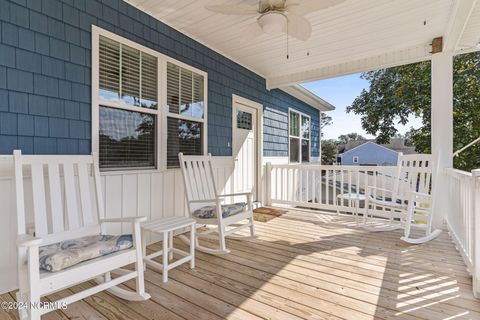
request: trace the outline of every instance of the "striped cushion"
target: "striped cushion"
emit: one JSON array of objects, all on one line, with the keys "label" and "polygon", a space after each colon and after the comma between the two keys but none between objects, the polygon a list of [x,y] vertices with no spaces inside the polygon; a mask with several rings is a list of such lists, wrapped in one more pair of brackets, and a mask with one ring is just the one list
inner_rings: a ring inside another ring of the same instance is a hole
[{"label": "striped cushion", "polygon": [[[225,205],[221,205],[222,213],[222,217],[225,218],[242,212],[246,210],[246,202],[240,202],[235,204]],[[216,206],[205,206],[194,211],[193,215],[197,218],[202,219],[209,219],[217,217],[216,212]]]},{"label": "striped cushion", "polygon": [[119,251],[133,247],[132,234],[130,234],[116,236],[110,235],[95,235],[64,241],[46,246],[39,247],[39,260],[41,269],[51,272],[55,272],[75,265],[84,261],[107,255]]}]

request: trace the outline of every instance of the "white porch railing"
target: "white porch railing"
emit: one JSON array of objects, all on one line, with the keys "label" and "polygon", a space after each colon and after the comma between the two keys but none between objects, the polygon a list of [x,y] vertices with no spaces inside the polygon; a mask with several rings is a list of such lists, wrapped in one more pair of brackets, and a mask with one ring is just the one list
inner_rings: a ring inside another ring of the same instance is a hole
[{"label": "white porch railing", "polygon": [[448,178],[449,190],[448,198],[449,196],[447,215],[445,218],[449,231],[471,274],[473,279],[473,290],[476,297],[480,299],[480,170],[476,170],[469,172],[453,169],[447,169],[446,172]]},{"label": "white porch railing", "polygon": [[[367,186],[373,186],[387,189],[391,189],[395,167],[391,166],[342,166],[301,164],[297,165],[279,165],[267,163],[266,168],[266,205],[286,205],[340,211],[353,212],[355,204],[350,201],[337,200],[337,195],[346,193],[363,194]],[[470,173],[448,168],[446,173],[449,186],[448,212],[445,219],[452,238],[461,254],[473,278],[473,290],[476,297],[480,299],[480,170],[475,170]],[[382,211],[377,211],[375,215],[382,216]],[[357,211],[363,213],[363,207]]]},{"label": "white porch railing", "polygon": [[[388,189],[392,188],[393,181],[392,177],[396,167],[390,166],[345,166],[304,164],[296,165],[274,165],[267,162],[266,169],[266,186],[267,204],[278,204],[298,206],[321,209],[352,212],[355,204],[351,201],[340,200],[336,197],[341,194],[350,193],[360,195],[364,194],[367,186],[373,186]],[[360,207],[359,212],[364,210]]]}]

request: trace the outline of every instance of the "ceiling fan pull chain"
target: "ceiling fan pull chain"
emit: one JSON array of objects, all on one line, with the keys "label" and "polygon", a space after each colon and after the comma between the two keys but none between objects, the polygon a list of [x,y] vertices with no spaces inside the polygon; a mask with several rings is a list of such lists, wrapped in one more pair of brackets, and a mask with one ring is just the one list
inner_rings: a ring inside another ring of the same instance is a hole
[{"label": "ceiling fan pull chain", "polygon": [[286,30],[286,47],[287,51],[286,58],[288,61],[289,57],[289,46],[288,31],[288,21],[287,19]]}]

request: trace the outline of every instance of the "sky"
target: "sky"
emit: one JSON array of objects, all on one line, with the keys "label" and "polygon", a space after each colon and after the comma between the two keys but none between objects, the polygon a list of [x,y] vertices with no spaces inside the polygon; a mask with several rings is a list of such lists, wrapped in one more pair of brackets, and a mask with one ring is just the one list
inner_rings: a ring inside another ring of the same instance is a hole
[{"label": "sky", "polygon": [[[336,110],[327,112],[333,119],[333,124],[324,128],[324,139],[336,139],[340,135],[355,132],[360,134],[365,137],[370,139],[375,137],[366,133],[361,126],[360,116],[352,113],[348,114],[345,108],[350,105],[361,92],[364,88],[368,88],[369,84],[368,81],[361,79],[359,74],[352,75],[323,80],[316,81],[304,84],[303,86],[330,103],[335,106]],[[408,131],[412,127],[417,128],[421,126],[421,120],[412,116],[409,120],[408,124],[404,126],[398,124],[396,127],[399,133],[403,134]]]}]

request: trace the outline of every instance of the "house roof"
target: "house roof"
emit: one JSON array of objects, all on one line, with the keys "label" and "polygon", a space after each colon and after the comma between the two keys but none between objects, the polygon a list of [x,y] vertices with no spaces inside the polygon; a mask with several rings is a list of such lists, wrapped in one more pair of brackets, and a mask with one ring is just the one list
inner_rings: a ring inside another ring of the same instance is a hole
[{"label": "house roof", "polygon": [[[432,59],[432,40],[437,37],[443,37],[443,50],[456,53],[479,49],[480,31],[480,1],[470,0],[347,0],[326,9],[307,13],[305,17],[312,23],[312,36],[306,41],[300,41],[288,36],[288,60],[287,56],[287,38],[284,34],[275,36],[265,34],[242,41],[245,28],[255,22],[255,16],[247,15],[226,15],[212,12],[205,9],[205,5],[233,3],[231,0],[164,0],[129,0],[128,2],[165,23],[245,67],[266,78],[268,88],[278,88],[300,83]],[[255,6],[259,0],[244,0],[235,2]]]},{"label": "house roof", "polygon": [[321,111],[330,111],[335,110],[334,106],[309,90],[300,85],[294,85],[282,88],[283,91],[300,100],[311,106],[316,108]]},{"label": "house roof", "polygon": [[374,144],[376,145],[398,153],[401,152],[404,154],[413,154],[418,153],[415,151],[415,147],[409,146],[405,146],[405,140],[400,138],[392,138],[388,144],[378,144],[373,140],[352,140],[347,142],[344,146],[342,153],[346,153],[358,148],[366,144]]}]

